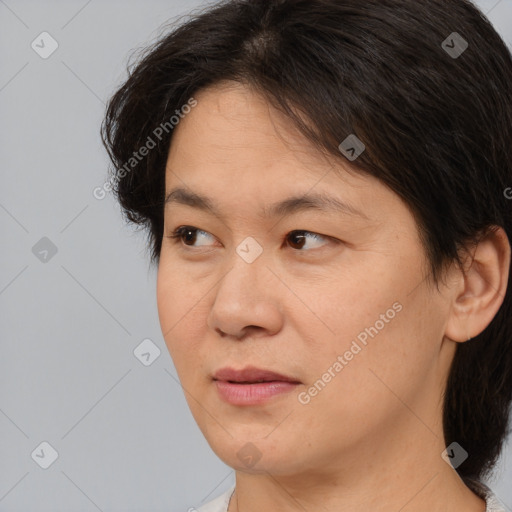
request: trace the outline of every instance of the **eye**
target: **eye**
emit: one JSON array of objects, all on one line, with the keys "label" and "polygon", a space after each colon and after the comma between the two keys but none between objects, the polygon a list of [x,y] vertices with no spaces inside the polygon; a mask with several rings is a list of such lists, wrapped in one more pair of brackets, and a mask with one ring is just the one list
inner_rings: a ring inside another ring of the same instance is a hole
[{"label": "eye", "polygon": [[[306,240],[308,239],[316,241],[327,240],[327,237],[308,231],[297,230],[290,232],[287,236],[289,240],[293,240],[293,244],[299,245],[299,250],[303,249],[306,244]],[[313,242],[313,246],[315,245]]]},{"label": "eye", "polygon": [[[303,252],[304,246],[307,249],[314,249],[315,244],[318,245],[318,242],[328,240],[330,237],[323,236],[313,232],[302,230],[294,230],[286,235],[285,240],[289,240],[289,245],[295,250]],[[194,242],[196,242],[198,237],[203,239],[208,237],[215,238],[210,234],[192,226],[180,226],[170,235],[167,237],[176,241],[176,243],[182,242],[185,245],[189,247],[194,247]],[[307,239],[312,240],[313,247],[307,247]],[[204,244],[200,244],[199,246],[209,245],[206,243]]]},{"label": "eye", "polygon": [[[198,229],[191,226],[181,226],[174,231],[171,235],[167,236],[177,242],[182,241],[185,245],[189,245],[187,242],[191,242],[191,246],[197,238],[198,234],[202,235],[213,236],[204,231]],[[186,238],[186,242],[182,239]]]}]

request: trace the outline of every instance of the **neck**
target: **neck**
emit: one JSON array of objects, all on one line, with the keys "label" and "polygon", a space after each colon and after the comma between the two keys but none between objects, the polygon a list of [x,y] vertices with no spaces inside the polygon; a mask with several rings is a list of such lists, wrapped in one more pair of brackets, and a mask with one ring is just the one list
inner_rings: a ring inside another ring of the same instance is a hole
[{"label": "neck", "polygon": [[[382,512],[430,512],[434,510],[441,512],[486,512],[486,503],[466,486],[453,468],[440,457],[445,447],[442,437],[434,437],[430,431],[424,438],[407,443],[398,439],[393,443],[378,448],[367,446],[359,451],[357,456],[348,454],[334,455],[315,471],[290,475],[273,473],[265,471],[258,473],[236,472],[236,488],[229,505],[228,512],[255,512],[260,511],[301,512],[317,510],[344,512],[367,512],[371,510]],[[343,464],[333,463],[334,459],[343,460]],[[425,438],[431,438],[427,444]]]}]

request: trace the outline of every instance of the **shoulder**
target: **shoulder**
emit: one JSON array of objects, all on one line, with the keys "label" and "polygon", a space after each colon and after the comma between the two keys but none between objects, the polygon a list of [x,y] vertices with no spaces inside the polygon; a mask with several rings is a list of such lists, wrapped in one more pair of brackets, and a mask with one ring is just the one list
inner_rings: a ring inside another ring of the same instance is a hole
[{"label": "shoulder", "polygon": [[481,482],[474,480],[468,479],[464,479],[465,484],[486,502],[486,512],[506,512],[504,507],[499,501],[491,489],[486,485]]},{"label": "shoulder", "polygon": [[486,508],[486,512],[506,512],[504,507],[503,506],[498,500],[492,491],[489,490],[488,494],[485,498],[487,506]]},{"label": "shoulder", "polygon": [[227,512],[229,500],[235,488],[233,484],[230,488],[220,495],[196,509],[193,508],[189,509],[189,512]]}]

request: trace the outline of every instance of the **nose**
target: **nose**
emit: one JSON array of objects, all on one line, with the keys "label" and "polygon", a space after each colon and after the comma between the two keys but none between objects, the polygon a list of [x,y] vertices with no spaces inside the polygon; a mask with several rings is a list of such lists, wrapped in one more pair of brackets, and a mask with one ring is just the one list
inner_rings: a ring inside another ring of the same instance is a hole
[{"label": "nose", "polygon": [[279,295],[282,290],[275,275],[268,268],[265,260],[261,257],[252,263],[248,263],[235,253],[233,257],[233,263],[230,269],[221,279],[216,287],[214,301],[208,316],[207,323],[209,328],[217,332],[223,337],[229,337],[239,340],[248,336],[255,337],[263,337],[277,333],[283,326],[283,313],[279,299]]}]

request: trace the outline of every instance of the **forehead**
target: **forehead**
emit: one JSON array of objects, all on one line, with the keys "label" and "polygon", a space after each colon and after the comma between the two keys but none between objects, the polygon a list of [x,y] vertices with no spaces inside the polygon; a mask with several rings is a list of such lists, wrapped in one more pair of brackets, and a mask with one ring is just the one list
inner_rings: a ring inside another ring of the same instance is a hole
[{"label": "forehead", "polygon": [[327,174],[336,174],[339,181],[346,181],[363,186],[367,180],[341,156],[337,158],[316,146],[299,132],[288,117],[271,106],[263,96],[252,89],[237,82],[223,82],[201,90],[193,96],[198,104],[181,120],[174,130],[169,150],[167,165],[167,181],[174,181],[176,177],[170,171],[195,173],[198,169],[202,169],[202,180],[215,176],[217,183],[227,174],[240,180],[247,179],[251,173],[259,175],[263,179],[271,178],[272,185],[278,187],[284,184],[293,185],[297,179],[302,179],[306,176],[315,183]]}]

